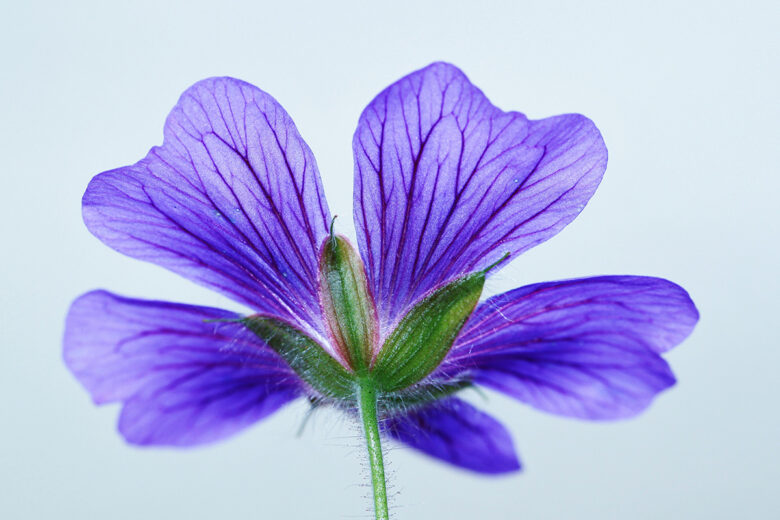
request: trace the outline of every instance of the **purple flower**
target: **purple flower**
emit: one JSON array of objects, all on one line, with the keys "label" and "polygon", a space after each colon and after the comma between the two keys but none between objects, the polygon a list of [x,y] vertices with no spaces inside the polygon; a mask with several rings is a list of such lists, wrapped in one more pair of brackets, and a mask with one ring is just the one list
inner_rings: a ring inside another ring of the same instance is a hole
[{"label": "purple flower", "polygon": [[287,113],[269,94],[233,78],[209,78],[186,90],[165,123],[164,144],[133,165],[101,173],[92,180],[83,198],[84,221],[92,233],[119,252],[161,265],[254,309],[251,317],[207,307],[126,298],[103,291],[88,292],[73,303],[67,318],[63,353],[68,366],[97,403],[122,402],[119,430],[129,443],[188,446],[222,439],[256,422],[299,396],[357,414],[354,386],[370,380],[385,434],[441,460],[482,473],[502,473],[520,468],[509,434],[499,422],[454,395],[474,383],[497,390],[539,409],[580,419],[617,419],[636,415],[676,380],[661,354],[683,341],[699,317],[685,290],[668,281],[651,277],[609,276],[543,283],[516,289],[478,303],[485,277],[516,256],[553,236],[576,217],[596,190],[606,167],[607,152],[599,132],[589,119],[572,113],[531,122],[521,113],[500,111],[454,66],[437,62],[384,89],[363,111],[353,142],[355,160],[354,213],[360,255],[343,237],[335,236],[315,160]]}]

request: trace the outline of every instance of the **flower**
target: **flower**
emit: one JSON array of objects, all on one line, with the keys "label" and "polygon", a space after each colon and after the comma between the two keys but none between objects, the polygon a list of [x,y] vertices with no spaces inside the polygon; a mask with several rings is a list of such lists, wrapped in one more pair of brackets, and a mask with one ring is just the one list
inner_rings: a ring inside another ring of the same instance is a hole
[{"label": "flower", "polygon": [[360,254],[345,238],[334,234],[315,159],[286,112],[272,97],[253,86],[232,78],[208,78],[187,89],[165,122],[164,143],[135,164],[96,175],[83,197],[83,220],[94,235],[121,253],[159,264],[255,310],[249,317],[214,308],[127,298],[104,291],[88,292],[73,303],[65,323],[64,356],[68,367],[98,403],[122,402],[119,430],[133,444],[187,446],[220,440],[262,419],[296,398],[306,397],[315,405],[331,404],[350,414],[358,413],[357,387],[369,389],[385,434],[443,461],[478,472],[499,473],[520,469],[510,435],[498,421],[454,395],[464,388],[480,384],[547,412],[583,419],[617,419],[636,415],[676,380],[661,354],[681,342],[691,331],[699,316],[685,290],[666,280],[651,277],[607,276],[534,284],[479,302],[485,278],[524,251],[552,237],[576,217],[596,190],[606,167],[607,152],[599,131],[590,120],[576,113],[532,121],[520,113],[500,111],[452,64],[435,63],[398,81],[379,94],[362,113],[354,139],[354,215]]}]

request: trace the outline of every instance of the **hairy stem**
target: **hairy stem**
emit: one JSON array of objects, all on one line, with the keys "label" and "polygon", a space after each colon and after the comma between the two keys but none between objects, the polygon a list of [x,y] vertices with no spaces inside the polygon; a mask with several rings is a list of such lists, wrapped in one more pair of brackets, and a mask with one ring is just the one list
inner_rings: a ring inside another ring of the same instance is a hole
[{"label": "hairy stem", "polygon": [[358,399],[361,417],[366,440],[371,472],[371,479],[373,491],[375,515],[376,520],[389,520],[389,516],[383,458],[378,421],[377,414],[377,395],[373,381],[367,378],[361,380],[358,387]]}]

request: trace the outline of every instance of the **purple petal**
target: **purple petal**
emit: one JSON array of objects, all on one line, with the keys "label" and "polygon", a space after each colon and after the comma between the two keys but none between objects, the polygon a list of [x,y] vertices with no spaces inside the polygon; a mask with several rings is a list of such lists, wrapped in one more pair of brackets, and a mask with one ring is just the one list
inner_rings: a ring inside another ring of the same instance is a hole
[{"label": "purple petal", "polygon": [[153,148],[145,158],[133,165],[102,173],[92,180],[83,198],[83,217],[90,231],[107,244],[124,254],[156,263],[261,311],[322,330],[316,288],[319,243],[327,236],[329,214],[314,157],[286,112],[271,96],[246,83],[230,78],[213,78],[199,82],[184,93],[166,121],[164,145]]},{"label": "purple petal", "polygon": [[104,291],[94,291],[81,296],[72,305],[67,318],[64,342],[65,363],[98,404],[120,401],[124,403],[119,428],[129,442],[137,444],[186,446],[214,441],[229,436],[270,414],[300,394],[299,380],[283,361],[241,324],[214,320],[231,320],[237,318],[236,314],[214,308],[123,298]]},{"label": "purple petal", "polygon": [[674,384],[675,380],[669,367],[659,354],[678,344],[691,332],[698,318],[698,313],[687,293],[680,287],[666,280],[648,277],[610,276],[538,284],[520,288],[489,299],[477,308],[441,368],[443,373],[467,372],[477,383],[496,389],[544,411],[586,419],[612,419],[632,416],[644,409],[658,393]]},{"label": "purple petal", "polygon": [[385,431],[398,440],[433,457],[457,466],[481,473],[494,474],[520,470],[520,465],[509,433],[498,421],[462,400],[455,398],[449,398],[413,412],[388,419],[384,424]]},{"label": "purple petal", "polygon": [[405,77],[378,95],[362,113],[353,141],[355,161],[355,219],[360,247],[385,326],[394,322],[403,310],[431,289],[459,275],[485,268],[508,253],[514,256],[553,236],[576,217],[594,192],[606,168],[607,152],[599,132],[589,119],[574,113],[531,122],[521,113],[500,111],[453,65],[437,63]]}]

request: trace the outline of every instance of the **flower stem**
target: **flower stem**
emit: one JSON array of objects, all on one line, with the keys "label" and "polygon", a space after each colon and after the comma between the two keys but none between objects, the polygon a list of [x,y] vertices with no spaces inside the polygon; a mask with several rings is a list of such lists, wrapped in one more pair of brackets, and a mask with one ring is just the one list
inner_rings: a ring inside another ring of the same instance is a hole
[{"label": "flower stem", "polygon": [[373,491],[375,515],[376,520],[389,520],[389,516],[383,458],[378,421],[377,414],[377,397],[375,385],[370,379],[365,378],[360,381],[358,388],[358,401],[366,440],[371,472],[371,479]]}]

